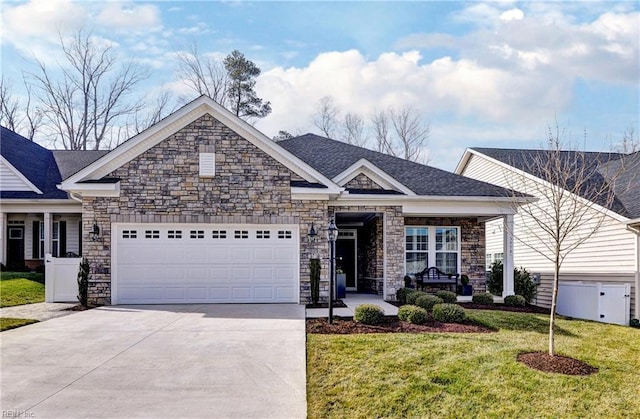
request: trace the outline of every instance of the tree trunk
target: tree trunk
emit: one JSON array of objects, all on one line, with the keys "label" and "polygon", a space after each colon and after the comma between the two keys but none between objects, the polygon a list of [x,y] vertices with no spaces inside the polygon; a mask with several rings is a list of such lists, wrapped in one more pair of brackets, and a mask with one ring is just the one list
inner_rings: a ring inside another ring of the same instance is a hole
[{"label": "tree trunk", "polygon": [[557,250],[556,251],[554,267],[554,277],[553,286],[551,307],[549,327],[549,356],[555,356],[555,323],[557,300],[559,284],[559,271],[560,269],[559,254]]}]

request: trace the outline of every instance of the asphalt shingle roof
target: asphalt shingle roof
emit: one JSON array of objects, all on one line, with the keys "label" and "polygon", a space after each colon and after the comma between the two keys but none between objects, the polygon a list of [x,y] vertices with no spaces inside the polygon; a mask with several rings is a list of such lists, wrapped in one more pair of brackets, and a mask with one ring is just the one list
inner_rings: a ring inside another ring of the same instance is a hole
[{"label": "asphalt shingle roof", "polygon": [[0,191],[0,198],[7,199],[67,199],[67,193],[58,189],[56,186],[62,179],[54,158],[52,152],[37,144],[4,127],[0,127],[0,154],[44,194],[39,194],[35,192],[23,191]]},{"label": "asphalt shingle roof", "polygon": [[108,153],[108,150],[54,150],[52,152],[63,180],[76,173]]},{"label": "asphalt shingle roof", "polygon": [[[587,173],[594,173],[589,180],[588,187],[601,188],[605,183],[607,177],[614,173],[619,175],[615,182],[614,193],[614,199],[609,203],[603,195],[598,203],[619,214],[631,219],[640,218],[640,152],[630,154],[570,151],[561,151],[561,157],[571,162],[583,162]],[[539,156],[551,153],[547,150],[528,150],[475,147],[471,149],[545,180],[550,181],[547,177],[534,163]],[[619,171],[624,163],[624,171]],[[577,159],[576,152],[581,154]],[[585,192],[582,197],[587,197]]]},{"label": "asphalt shingle roof", "polygon": [[432,167],[413,162],[312,134],[306,134],[301,136],[280,141],[277,143],[327,177],[333,178],[361,159],[365,159],[376,166],[419,195],[431,196],[488,197],[502,197],[511,196],[511,192],[503,188]]}]

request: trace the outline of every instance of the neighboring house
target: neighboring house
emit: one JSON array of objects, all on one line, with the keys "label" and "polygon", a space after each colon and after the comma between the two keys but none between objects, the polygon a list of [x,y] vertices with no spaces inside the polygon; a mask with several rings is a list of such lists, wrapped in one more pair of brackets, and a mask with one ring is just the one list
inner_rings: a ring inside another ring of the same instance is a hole
[{"label": "neighboring house", "polygon": [[[601,168],[600,173],[606,173],[605,166],[620,165],[624,158],[626,170],[616,183],[615,199],[610,203],[602,202],[587,209],[596,217],[605,214],[603,223],[596,233],[566,257],[562,266],[560,280],[564,283],[626,283],[631,285],[630,305],[632,318],[640,313],[637,291],[640,280],[640,152],[625,155],[616,153],[605,154],[586,152],[584,162]],[[544,180],[531,173],[526,163],[543,151],[539,150],[494,149],[489,148],[471,148],[466,150],[454,172],[458,174],[504,187],[509,187],[524,180],[544,184]],[[538,305],[550,306],[553,274],[553,263],[516,240],[513,259],[516,265],[526,268],[529,272],[540,273],[542,281],[538,288]],[[486,264],[506,256],[502,242],[503,228],[499,221],[486,222]],[[515,237],[525,234],[519,223],[532,222],[525,219],[516,221]],[[583,227],[587,232],[594,227],[588,220]],[[590,182],[603,182],[599,173]]]},{"label": "neighboring house", "polygon": [[[336,245],[338,266],[347,274],[347,290],[376,293],[393,300],[406,272],[412,274],[428,266],[439,266],[443,271],[468,274],[477,289],[484,289],[485,220],[501,217],[509,224],[514,220],[509,190],[434,168],[309,134],[276,143],[204,95],[70,176],[65,176],[59,187],[82,202],[82,254],[91,263],[90,302],[104,304],[149,303],[285,302],[304,303],[310,301],[309,258],[318,257],[322,260],[321,295],[326,299],[328,293],[329,249],[325,228],[333,217],[340,231]],[[505,269],[505,294],[513,294],[513,276]],[[317,243],[309,239],[311,226],[319,232]],[[94,225],[99,228],[99,235],[91,235]]]},{"label": "neighboring house", "polygon": [[71,199],[68,193],[57,188],[63,177],[76,171],[107,152],[103,151],[93,152],[51,151],[1,126],[0,139],[0,197],[1,201],[0,214],[0,262],[9,269],[35,269],[43,265],[45,254],[49,253],[57,257],[73,254],[81,254],[82,238],[80,229],[82,206],[78,200]]}]

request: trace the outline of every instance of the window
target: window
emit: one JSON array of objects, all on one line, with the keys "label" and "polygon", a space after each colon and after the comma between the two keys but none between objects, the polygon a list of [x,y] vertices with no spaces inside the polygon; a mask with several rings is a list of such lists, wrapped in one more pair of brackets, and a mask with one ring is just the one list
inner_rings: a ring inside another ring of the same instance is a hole
[{"label": "window", "polygon": [[190,233],[190,238],[193,239],[204,239],[204,230],[191,230]]},{"label": "window", "polygon": [[485,262],[487,268],[488,270],[492,263],[492,254],[490,253],[486,253]]},{"label": "window", "polygon": [[122,234],[122,238],[125,239],[133,239],[137,238],[137,230],[123,230]]},{"label": "window", "polygon": [[[45,253],[44,225],[44,221],[38,221],[38,247],[33,250],[33,259],[44,259]],[[51,241],[51,248],[50,250],[53,257],[58,257],[60,248],[60,228],[59,221],[52,222]]]},{"label": "window", "polygon": [[405,272],[408,274],[413,274],[431,266],[435,266],[442,271],[446,273],[460,273],[460,238],[459,227],[440,227],[426,226],[424,227],[405,227]]},{"label": "window", "polygon": [[60,243],[60,226],[59,222],[53,222],[52,225],[52,246],[51,250],[53,258],[54,257],[59,257]]},{"label": "window", "polygon": [[266,230],[258,230],[256,233],[256,238],[259,239],[269,239],[270,237],[270,231]]},{"label": "window", "polygon": [[145,238],[150,239],[158,239],[160,238],[159,234],[159,230],[146,230],[145,233]]},{"label": "window", "polygon": [[503,262],[504,258],[504,253],[494,253],[494,261],[496,262],[498,261]]},{"label": "window", "polygon": [[199,153],[199,173],[200,177],[215,177],[215,153]]},{"label": "window", "polygon": [[180,230],[168,230],[167,237],[170,239],[181,239],[182,237],[182,231]]},{"label": "window", "polygon": [[292,237],[292,232],[287,230],[281,230],[279,231],[278,232],[278,239],[291,239]]},{"label": "window", "polygon": [[406,272],[410,274],[416,273],[421,271],[429,265],[428,244],[428,237],[429,229],[426,227],[407,227],[406,230],[405,246],[406,256]]},{"label": "window", "polygon": [[235,230],[234,233],[234,238],[237,239],[248,239],[248,231],[244,230]]},{"label": "window", "polygon": [[227,237],[227,233],[226,230],[213,230],[212,233],[212,238],[215,239],[224,239]]}]

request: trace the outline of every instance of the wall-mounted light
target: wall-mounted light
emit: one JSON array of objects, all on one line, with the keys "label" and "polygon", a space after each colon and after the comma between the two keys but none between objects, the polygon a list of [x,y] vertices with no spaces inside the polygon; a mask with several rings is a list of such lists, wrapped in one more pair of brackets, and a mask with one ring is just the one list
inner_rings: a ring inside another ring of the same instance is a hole
[{"label": "wall-mounted light", "polygon": [[92,241],[97,241],[99,237],[100,233],[100,230],[96,222],[95,221],[90,232],[90,236]]},{"label": "wall-mounted light", "polygon": [[312,224],[308,232],[308,242],[310,243],[314,243],[317,241],[318,235],[318,234],[314,226],[314,225],[313,221]]}]

